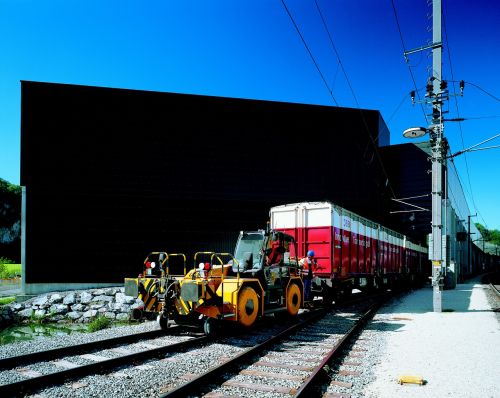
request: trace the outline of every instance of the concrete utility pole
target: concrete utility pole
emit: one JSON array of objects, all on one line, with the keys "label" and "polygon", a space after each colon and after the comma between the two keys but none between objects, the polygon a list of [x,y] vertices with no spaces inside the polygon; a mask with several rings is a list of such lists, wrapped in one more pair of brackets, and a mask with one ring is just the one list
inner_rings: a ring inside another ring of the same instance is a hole
[{"label": "concrete utility pole", "polygon": [[432,258],[433,308],[434,312],[442,312],[442,308],[443,272],[444,268],[443,259],[442,230],[443,226],[442,217],[442,204],[444,189],[442,180],[443,170],[443,162],[445,161],[444,144],[444,129],[442,109],[443,102],[442,89],[447,88],[442,84],[442,44],[441,21],[442,15],[441,4],[441,0],[433,0],[433,62],[432,87],[432,91],[430,91],[430,84],[428,84],[428,92],[432,105],[432,124],[429,128],[431,137],[432,153],[432,233],[433,249]]},{"label": "concrete utility pole", "polygon": [[[447,144],[444,133],[443,102],[449,99],[446,81],[442,80],[442,40],[441,23],[442,17],[441,0],[433,0],[433,41],[431,45],[404,52],[405,58],[410,54],[425,50],[432,49],[433,60],[432,75],[429,79],[426,88],[426,98],[422,101],[432,106],[432,124],[426,128],[409,128],[402,134],[407,138],[418,138],[429,132],[432,155],[432,186],[431,190],[432,204],[432,249],[430,256],[432,263],[433,307],[434,312],[442,312],[442,296],[444,273],[449,258],[443,259],[443,245],[446,251],[446,235],[443,236],[443,200],[446,196],[446,187],[443,183],[443,177],[444,163],[446,162]],[[414,101],[414,92],[412,92],[412,101]]]}]

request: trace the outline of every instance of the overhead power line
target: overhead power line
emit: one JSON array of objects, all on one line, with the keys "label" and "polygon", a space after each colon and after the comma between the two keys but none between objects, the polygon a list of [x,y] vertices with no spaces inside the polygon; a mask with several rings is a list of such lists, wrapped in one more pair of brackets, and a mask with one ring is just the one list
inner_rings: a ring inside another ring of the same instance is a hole
[{"label": "overhead power line", "polygon": [[384,166],[378,147],[375,141],[378,140],[380,133],[374,138],[370,132],[370,129],[367,122],[363,112],[360,107],[357,97],[352,86],[346,70],[344,66],[339,53],[335,45],[331,34],[329,30],[322,12],[318,4],[317,0],[315,0],[315,4],[330,42],[332,48],[337,58],[345,78],[356,104],[361,116],[365,130],[369,138],[365,151],[366,155],[369,146],[372,145],[374,149],[374,153],[377,157],[383,173],[385,177],[393,198],[396,198],[396,196],[389,179],[389,177]]},{"label": "overhead power line", "polygon": [[392,119],[397,113],[403,104],[408,98],[408,94],[406,92],[401,101],[394,111],[393,111],[391,115],[387,121],[389,124]]},{"label": "overhead power line", "polygon": [[333,94],[332,90],[330,89],[328,84],[316,61],[303,36],[301,33],[299,28],[291,14],[285,2],[285,0],[281,0],[282,3],[285,10],[293,24],[306,49],[323,81],[328,91],[334,102],[337,106],[339,105]]},{"label": "overhead power line", "polygon": [[453,158],[459,155],[463,154],[467,152],[471,152],[476,151],[489,149],[496,148],[500,147],[500,145],[478,148],[477,147],[483,144],[499,137],[500,137],[500,133],[494,136],[480,142],[460,151],[456,152],[456,153],[449,156],[447,157],[452,158]]},{"label": "overhead power line", "polygon": [[491,115],[493,116],[488,116],[472,117],[467,117],[463,119],[465,120],[470,120],[487,119],[496,118],[500,118],[500,115]]},{"label": "overhead power line", "polygon": [[464,82],[466,83],[473,86],[482,91],[489,96],[496,100],[500,102],[500,98],[497,97],[484,89],[478,85],[467,81]]},{"label": "overhead power line", "polygon": [[406,48],[405,46],[403,37],[397,14],[396,8],[394,2],[394,0],[391,0],[393,11],[401,42],[404,54],[405,54],[405,58],[406,64],[410,73],[411,78],[418,98],[420,105],[421,109],[427,124],[429,124],[429,121],[421,100],[413,73],[406,57]]},{"label": "overhead power line", "polygon": [[350,81],[348,77],[340,56],[334,43],[332,37],[325,20],[320,8],[317,2],[317,0],[315,0],[316,7],[321,18],[324,27],[326,31],[329,38],[330,43],[337,57],[338,61],[343,73],[352,94],[356,103],[357,107],[360,108],[360,106]]},{"label": "overhead power line", "polygon": [[[451,54],[450,47],[448,41],[448,37],[446,23],[446,15],[447,14],[443,13],[443,21],[444,35],[446,43],[446,47],[449,63],[451,76],[454,82],[455,81],[453,69],[453,65],[451,59]],[[474,208],[476,213],[478,212],[473,193],[471,182],[469,169],[467,155],[464,155],[464,160],[466,168],[467,179],[469,190],[469,194]],[[460,120],[460,114],[455,86],[453,85],[453,95],[457,116]],[[465,147],[462,126],[461,122],[459,120],[459,128],[462,148],[465,152]]]}]

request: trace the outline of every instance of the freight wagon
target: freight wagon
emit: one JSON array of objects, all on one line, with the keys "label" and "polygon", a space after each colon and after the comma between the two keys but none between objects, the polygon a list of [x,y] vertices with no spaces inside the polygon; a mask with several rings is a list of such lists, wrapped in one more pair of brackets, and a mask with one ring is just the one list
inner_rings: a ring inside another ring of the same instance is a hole
[{"label": "freight wagon", "polygon": [[430,265],[428,259],[428,249],[401,234],[329,202],[303,202],[272,207],[270,211],[271,229],[284,232],[294,237],[297,243],[297,253],[290,254],[299,258],[305,257],[309,250],[313,250],[318,263],[313,282],[313,293],[327,301],[350,295],[353,289],[366,290],[381,288],[394,288],[424,280],[430,273]]}]

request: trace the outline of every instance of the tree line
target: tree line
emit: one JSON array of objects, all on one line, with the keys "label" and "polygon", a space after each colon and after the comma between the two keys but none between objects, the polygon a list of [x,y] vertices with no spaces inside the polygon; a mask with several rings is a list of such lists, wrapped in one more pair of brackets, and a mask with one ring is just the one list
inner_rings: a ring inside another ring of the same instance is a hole
[{"label": "tree line", "polygon": [[0,179],[0,257],[3,263],[10,259],[10,262],[19,263],[20,261],[21,209],[21,186],[13,184],[1,178]]},{"label": "tree line", "polygon": [[482,236],[485,242],[487,242],[495,244],[500,246],[500,230],[495,229],[491,230],[488,229],[481,224],[477,223],[475,224]]}]

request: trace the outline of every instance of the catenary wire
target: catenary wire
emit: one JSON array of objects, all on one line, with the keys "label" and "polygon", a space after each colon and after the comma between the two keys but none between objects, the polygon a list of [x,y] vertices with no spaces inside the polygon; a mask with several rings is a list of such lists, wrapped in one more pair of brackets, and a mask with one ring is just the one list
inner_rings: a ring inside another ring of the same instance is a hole
[{"label": "catenary wire", "polygon": [[373,147],[376,155],[385,177],[393,198],[397,198],[391,184],[380,154],[378,147],[375,141],[379,138],[380,133],[374,138],[370,132],[366,119],[360,107],[358,100],[344,66],[339,53],[335,45],[331,34],[329,30],[322,12],[316,0],[315,0],[315,4],[330,42],[332,48],[337,58],[352,95],[354,99],[361,116],[364,126],[369,138],[369,142],[365,150],[365,154],[370,144],[370,142]]},{"label": "catenary wire", "polygon": [[332,90],[330,89],[326,80],[323,74],[320,69],[318,64],[315,59],[304,38],[300,31],[300,30],[289,10],[285,2],[285,0],[281,0],[283,6],[290,19],[303,43],[312,60],[326,87],[335,104],[335,105],[340,106],[339,105],[333,94]]},{"label": "catenary wire", "polygon": [[351,92],[358,108],[360,108],[360,106],[347,74],[343,64],[341,60],[341,58],[333,41],[332,37],[320,8],[317,2],[317,0],[315,0],[315,4],[318,12],[322,21],[324,27],[326,31],[329,38],[330,43],[337,57],[338,61]]},{"label": "catenary wire", "polygon": [[472,120],[485,119],[500,118],[500,115],[491,115],[493,116],[488,116],[472,117],[467,117],[463,119],[465,120]]},{"label": "catenary wire", "polygon": [[[429,124],[429,121],[419,95],[415,79],[413,72],[407,62],[406,62],[417,96],[420,103],[420,106],[425,119],[427,124]],[[406,59],[406,48],[405,46],[403,37],[397,14],[396,8],[394,2],[394,0],[391,0],[393,12],[394,12],[395,19],[399,34],[404,54],[405,54],[405,61]]]},{"label": "catenary wire", "polygon": [[398,106],[396,108],[391,115],[387,121],[389,124],[392,119],[397,113],[403,104],[407,99],[408,98],[408,94],[406,92]]},{"label": "catenary wire", "polygon": [[[397,14],[395,5],[393,0],[391,0],[393,10],[396,22],[400,37],[404,53],[405,53],[405,60],[406,58],[406,51],[403,38],[402,33]],[[415,89],[417,95],[420,102],[420,98],[414,77],[409,65],[408,67]],[[428,119],[424,109],[422,103],[420,103],[423,114],[428,125]],[[477,209],[474,199],[471,192],[471,198],[476,211],[480,216],[480,212]],[[489,95],[498,100],[499,99],[476,85],[474,85]],[[470,179],[468,170],[467,166],[467,172],[469,184],[470,187]],[[451,60],[450,62],[450,68],[451,66]],[[481,215],[482,220],[484,220]],[[447,34],[446,37],[447,40]],[[449,56],[449,50],[448,53]],[[458,110],[458,104],[457,107]],[[462,140],[463,142],[463,137]]]},{"label": "catenary wire", "polygon": [[497,101],[500,101],[500,98],[497,97],[484,89],[478,85],[468,81],[463,81],[469,85],[471,85],[482,91],[486,94],[491,97]]},{"label": "catenary wire", "polygon": [[[446,17],[443,11],[443,22],[444,34],[446,45],[447,52],[449,63],[450,71],[452,79],[455,80],[454,78],[453,65],[451,60],[451,56],[450,47],[448,41],[448,37],[446,25]],[[464,162],[466,167],[467,179],[470,197],[475,210],[477,213],[477,208],[474,197],[471,182],[469,169],[467,156],[464,152]],[[460,118],[460,114],[455,86],[453,83],[453,96],[456,110],[458,119]],[[462,125],[460,121],[458,123],[459,128],[462,147],[465,151],[465,146],[464,142]]]},{"label": "catenary wire", "polygon": [[335,72],[331,86],[332,88],[332,92],[335,85],[337,79],[338,73],[340,69],[340,63],[337,63],[337,67],[335,71]]}]

